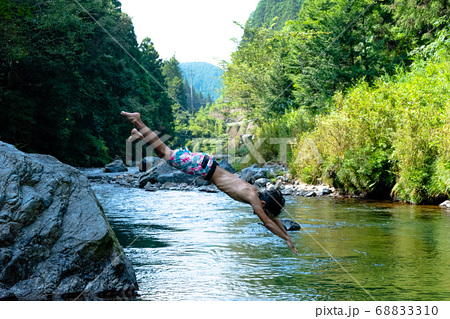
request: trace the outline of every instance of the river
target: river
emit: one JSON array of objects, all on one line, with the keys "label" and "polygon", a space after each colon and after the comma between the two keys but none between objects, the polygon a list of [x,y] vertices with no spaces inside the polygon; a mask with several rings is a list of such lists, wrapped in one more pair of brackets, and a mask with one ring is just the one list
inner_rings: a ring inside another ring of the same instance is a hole
[{"label": "river", "polygon": [[283,241],[260,225],[250,206],[235,202],[222,193],[167,191],[147,192],[141,189],[93,183],[93,188],[104,208],[108,219],[136,272],[139,286],[139,300],[177,301],[226,301],[231,300],[254,301],[314,300],[329,301],[356,300],[450,300],[450,211],[438,207],[409,205],[396,203],[343,199],[286,197],[286,212],[279,217],[293,219],[300,223],[304,229],[290,234],[300,254],[295,256]]}]

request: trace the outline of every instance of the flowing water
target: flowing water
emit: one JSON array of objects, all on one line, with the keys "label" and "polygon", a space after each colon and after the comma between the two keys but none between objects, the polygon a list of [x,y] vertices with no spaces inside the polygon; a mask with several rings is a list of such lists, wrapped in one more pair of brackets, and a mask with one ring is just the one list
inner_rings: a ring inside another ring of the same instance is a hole
[{"label": "flowing water", "polygon": [[328,198],[286,198],[286,211],[279,217],[297,220],[304,229],[290,234],[299,252],[299,256],[293,255],[283,241],[260,225],[250,206],[233,201],[225,195],[200,192],[162,191],[153,192],[102,184],[93,187],[118,238],[135,269],[140,289],[138,300],[174,300],[216,301],[235,300],[406,300],[450,300],[450,211],[436,207]]}]

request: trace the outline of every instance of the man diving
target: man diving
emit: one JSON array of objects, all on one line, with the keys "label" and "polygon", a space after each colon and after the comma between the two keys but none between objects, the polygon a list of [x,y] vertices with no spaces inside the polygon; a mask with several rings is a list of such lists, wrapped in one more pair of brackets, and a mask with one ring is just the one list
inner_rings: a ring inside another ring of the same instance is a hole
[{"label": "man diving", "polygon": [[139,113],[132,113],[122,112],[121,114],[133,124],[136,128],[132,130],[130,139],[135,140],[144,140],[147,144],[153,148],[158,157],[162,158],[170,165],[186,173],[200,176],[216,185],[218,189],[225,193],[234,200],[251,205],[255,213],[260,219],[267,229],[284,240],[293,253],[298,254],[291,238],[278,218],[285,203],[283,196],[278,190],[265,191],[261,192],[254,186],[244,181],[235,175],[220,167],[212,157],[204,153],[191,153],[187,148],[183,149],[172,150],[160,140],[158,136],[142,122]]}]

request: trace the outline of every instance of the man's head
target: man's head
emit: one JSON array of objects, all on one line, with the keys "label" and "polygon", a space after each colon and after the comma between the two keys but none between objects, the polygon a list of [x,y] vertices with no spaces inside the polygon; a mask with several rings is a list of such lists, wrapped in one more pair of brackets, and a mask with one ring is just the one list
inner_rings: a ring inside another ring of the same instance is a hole
[{"label": "man's head", "polygon": [[285,204],[285,200],[279,190],[272,190],[268,191],[263,191],[258,193],[258,196],[263,203],[264,211],[274,217],[278,217],[279,214],[280,216],[281,211]]}]

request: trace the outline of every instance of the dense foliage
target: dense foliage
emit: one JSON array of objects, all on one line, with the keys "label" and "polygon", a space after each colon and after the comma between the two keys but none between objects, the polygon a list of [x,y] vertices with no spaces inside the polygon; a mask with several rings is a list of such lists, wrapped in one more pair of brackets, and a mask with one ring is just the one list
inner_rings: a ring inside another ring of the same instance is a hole
[{"label": "dense foliage", "polygon": [[[278,31],[270,27],[247,29],[237,51],[232,54],[232,62],[224,66],[224,95],[236,106],[242,107],[253,118],[255,112],[271,117],[275,114],[282,115],[287,108],[309,108],[313,114],[325,112],[335,92],[345,90],[365,78],[370,84],[378,77],[385,74],[393,74],[399,65],[409,65],[411,62],[407,53],[414,48],[413,43],[423,43],[424,29],[415,30],[408,24],[402,25],[402,16],[394,9],[406,4],[400,1],[340,0],[308,0],[303,3],[298,19],[287,22],[283,29]],[[427,33],[430,40],[440,28],[436,26],[433,33]],[[438,13],[434,19],[440,19]]]},{"label": "dense foliage", "polygon": [[[450,186],[448,150],[448,141],[443,133],[448,134],[448,59],[446,58],[450,1],[392,0],[377,1],[363,0],[305,0],[296,19],[288,22],[280,30],[267,23],[261,28],[247,28],[242,40],[230,63],[224,65],[224,98],[228,100],[231,108],[239,109],[258,127],[255,133],[257,137],[286,137],[297,138],[297,144],[289,160],[293,173],[307,182],[327,182],[347,193],[387,196],[392,195],[403,200],[416,203],[429,202],[448,196]],[[277,148],[265,142],[260,149],[266,160],[280,160]]]},{"label": "dense foliage", "polygon": [[189,109],[187,99],[187,94],[185,84],[182,73],[180,69],[178,60],[174,57],[169,60],[164,61],[163,66],[163,74],[165,78],[165,82],[167,85],[167,89],[169,96],[172,100],[172,110],[174,118],[174,136],[168,142],[173,145],[184,145],[189,134],[188,131],[188,122],[192,112],[189,112]]},{"label": "dense foliage", "polygon": [[288,21],[296,19],[302,4],[305,0],[261,0],[258,4],[255,10],[251,15],[248,20],[246,24],[246,28],[251,29],[262,27],[268,27],[274,24],[275,29],[279,30],[283,28],[284,24]]},{"label": "dense foliage", "polygon": [[[79,1],[80,5],[73,1],[2,0],[0,12],[0,118],[0,140],[14,144],[24,151],[51,154],[68,164],[88,166],[105,164],[114,156],[123,154],[125,150],[125,139],[129,132],[129,124],[120,117],[120,110],[139,111],[147,122],[158,130],[167,131],[171,129],[172,113],[169,99],[163,88],[162,64],[150,40],[146,38],[140,47],[136,41],[131,19],[121,11],[119,1],[113,0]],[[143,70],[136,62],[140,63],[147,71]]]},{"label": "dense foliage", "polygon": [[[348,193],[366,193],[386,196],[391,194],[403,200],[414,203],[429,202],[449,196],[450,184],[449,130],[450,126],[450,58],[442,57],[428,62],[421,60],[414,64],[410,72],[401,71],[396,76],[380,78],[371,88],[367,82],[362,82],[349,91],[346,95],[340,94],[335,95],[335,108],[330,114],[319,118],[315,129],[310,133],[305,133],[300,140],[296,155],[292,162],[294,170],[307,181],[313,182],[320,178]],[[313,139],[316,153],[305,147],[303,142]],[[448,44],[446,50],[450,49],[450,40],[446,40]]]}]

